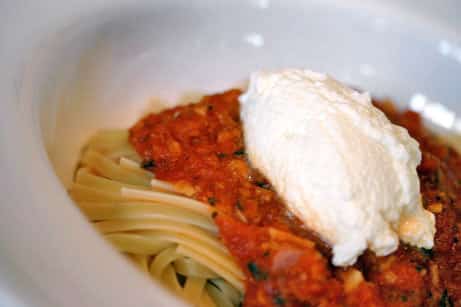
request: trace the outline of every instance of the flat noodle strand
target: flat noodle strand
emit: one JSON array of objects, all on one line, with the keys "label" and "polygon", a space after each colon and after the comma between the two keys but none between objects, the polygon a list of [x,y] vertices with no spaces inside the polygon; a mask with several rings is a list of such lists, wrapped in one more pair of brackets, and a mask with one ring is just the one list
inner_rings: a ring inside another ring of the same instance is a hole
[{"label": "flat noodle strand", "polygon": [[182,297],[183,295],[183,289],[179,283],[178,280],[177,275],[174,269],[170,263],[165,269],[162,274],[161,279],[165,285],[178,295]]},{"label": "flat noodle strand", "polygon": [[209,294],[208,291],[203,291],[200,300],[199,307],[219,307],[213,300]]},{"label": "flat noodle strand", "polygon": [[152,191],[147,191],[128,188],[121,188],[121,194],[125,197],[132,199],[144,200],[149,201],[155,201],[183,207],[203,214],[211,217],[213,211],[210,207],[203,203],[189,198],[175,195]]},{"label": "flat noodle strand", "polygon": [[142,230],[158,230],[176,234],[180,236],[188,237],[192,239],[221,251],[227,253],[227,249],[215,238],[207,232],[195,226],[182,223],[173,223],[157,218],[150,219],[138,219],[134,220],[130,219],[116,220],[108,220],[94,223],[94,226],[101,232],[105,234],[119,232]]},{"label": "flat noodle strand", "polygon": [[176,252],[176,248],[175,247],[171,247],[166,249],[165,249],[156,256],[154,260],[151,264],[149,271],[150,271],[151,275],[157,278],[161,278],[162,275],[164,271],[170,264],[171,263],[178,258],[182,256]]},{"label": "flat noodle strand", "polygon": [[138,219],[142,220],[151,219],[159,219],[182,223],[197,226],[216,235],[217,233],[217,228],[212,219],[184,209],[162,204],[155,204],[143,202],[101,202],[82,201],[78,205],[82,212],[92,221],[124,219]]},{"label": "flat noodle strand", "polygon": [[226,281],[220,278],[218,279],[214,279],[209,282],[213,284],[214,284],[220,289],[224,296],[228,297],[234,305],[238,305],[242,300],[242,294],[232,286]]},{"label": "flat noodle strand", "polygon": [[72,198],[77,202],[84,201],[123,201],[124,199],[120,192],[112,191],[105,191],[101,189],[85,186],[74,182],[71,186],[69,193]]},{"label": "flat noodle strand", "polygon": [[214,260],[213,263],[218,263],[223,269],[236,276],[240,279],[244,278],[243,274],[229,254],[227,250],[223,252],[221,249],[217,249],[213,246],[207,245],[190,238],[183,236],[179,236],[175,233],[162,232],[156,231],[143,231],[138,233],[148,236],[152,236],[159,240],[167,241],[176,243],[181,246],[187,248],[188,250],[199,251],[198,253],[201,254],[200,251],[205,250],[206,254],[205,262],[198,261],[195,257],[191,257],[196,261],[205,266],[211,269],[213,268],[206,261],[210,258]]},{"label": "flat noodle strand", "polygon": [[207,283],[206,288],[207,292],[216,304],[217,306],[222,307],[233,307],[234,305],[229,299],[228,297],[224,296],[222,292],[217,288],[213,285]]},{"label": "flat noodle strand", "polygon": [[175,270],[180,274],[185,276],[196,277],[204,279],[210,279],[217,278],[218,275],[205,266],[197,262],[191,258],[186,257],[182,257],[177,259],[174,263]]},{"label": "flat noodle strand", "polygon": [[107,178],[119,181],[124,183],[149,187],[150,185],[150,181],[153,177],[150,173],[146,171],[142,174],[135,173],[120,166],[112,160],[97,152],[89,150],[84,154],[82,159],[82,163],[99,174]]},{"label": "flat noodle strand", "polygon": [[92,174],[88,168],[80,168],[76,174],[75,181],[76,183],[90,187],[100,189],[106,191],[111,191],[116,192],[121,194],[121,188],[125,187],[132,188],[150,190],[150,188],[142,186],[131,185],[123,183]]},{"label": "flat noodle strand", "polygon": [[183,295],[186,300],[190,302],[195,306],[196,306],[200,303],[200,299],[205,288],[206,283],[206,279],[201,277],[189,276],[186,281],[184,287],[184,291]]},{"label": "flat noodle strand", "polygon": [[[236,288],[242,292],[244,291],[243,279],[236,276],[232,273],[227,271],[221,264],[215,262],[216,259],[212,259],[206,255],[204,255],[197,251],[183,246],[178,246],[176,253],[193,258],[198,262],[206,266],[207,266],[221,276]],[[239,272],[241,271],[236,271]]]},{"label": "flat noodle strand", "polygon": [[127,253],[146,256],[156,254],[166,249],[175,245],[174,242],[168,241],[153,240],[150,238],[145,236],[134,234],[118,233],[110,234],[105,236],[107,240],[113,244],[119,251]]}]

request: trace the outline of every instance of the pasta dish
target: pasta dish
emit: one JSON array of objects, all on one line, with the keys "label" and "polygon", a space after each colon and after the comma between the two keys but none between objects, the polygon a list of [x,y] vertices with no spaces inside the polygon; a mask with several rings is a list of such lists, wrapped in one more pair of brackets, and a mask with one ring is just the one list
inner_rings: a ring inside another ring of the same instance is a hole
[{"label": "pasta dish", "polygon": [[370,250],[365,251],[353,265],[342,267],[332,266],[332,248],[295,215],[289,211],[269,180],[248,162],[240,115],[239,90],[230,90],[223,93],[207,96],[198,102],[147,115],[128,130],[105,130],[94,135],[85,146],[70,193],[81,210],[103,236],[142,270],[194,305],[201,306],[319,306],[461,306],[461,296],[461,156],[424,127],[418,114],[410,111],[400,112],[388,101],[372,101],[393,123],[405,127],[411,136],[418,141],[423,159],[417,169],[424,208],[435,215],[436,230],[433,249],[419,248],[401,242],[397,250],[386,256],[378,256]]}]

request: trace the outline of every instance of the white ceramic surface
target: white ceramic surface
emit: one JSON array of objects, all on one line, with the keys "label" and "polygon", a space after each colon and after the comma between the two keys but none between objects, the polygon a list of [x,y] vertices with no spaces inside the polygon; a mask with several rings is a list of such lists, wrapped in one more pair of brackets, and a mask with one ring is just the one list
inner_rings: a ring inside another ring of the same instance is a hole
[{"label": "white ceramic surface", "polygon": [[[128,127],[144,112],[170,105],[192,94],[220,91],[243,83],[251,70],[291,66],[303,66],[329,73],[342,80],[378,95],[388,95],[401,102],[413,100],[413,108],[429,107],[421,95],[440,102],[455,112],[461,112],[460,96],[461,74],[461,41],[459,16],[461,5],[456,0],[432,1],[345,1],[259,0],[219,1],[209,0],[181,1],[130,1],[126,0],[62,1],[6,1],[0,1],[0,142],[1,199],[0,218],[0,306],[171,306],[179,303],[132,268],[97,235],[66,196],[64,185],[68,183],[82,142],[98,128]],[[451,121],[447,128],[456,129]],[[428,115],[438,113],[432,108]]]}]

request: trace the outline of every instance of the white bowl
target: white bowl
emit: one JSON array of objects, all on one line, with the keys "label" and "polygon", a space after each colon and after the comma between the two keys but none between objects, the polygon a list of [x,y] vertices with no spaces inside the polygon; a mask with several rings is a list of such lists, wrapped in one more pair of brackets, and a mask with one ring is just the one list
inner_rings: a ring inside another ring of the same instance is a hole
[{"label": "white bowl", "polygon": [[303,1],[299,0],[179,1],[102,1],[20,1],[0,4],[0,68],[0,159],[2,203],[0,209],[0,306],[171,306],[180,303],[131,267],[99,237],[74,206],[64,190],[69,181],[82,143],[97,128],[130,127],[142,113],[176,103],[184,97],[224,90],[243,83],[252,70],[282,67],[305,67],[327,72],[339,79],[379,95],[387,95],[403,103],[413,96],[414,108],[428,107],[421,95],[443,103],[451,112],[439,106],[426,114],[438,113],[447,128],[457,129],[453,111],[461,112],[461,106],[458,102],[461,77],[461,24],[456,14],[461,5],[453,0],[438,1],[436,11],[431,1]]}]

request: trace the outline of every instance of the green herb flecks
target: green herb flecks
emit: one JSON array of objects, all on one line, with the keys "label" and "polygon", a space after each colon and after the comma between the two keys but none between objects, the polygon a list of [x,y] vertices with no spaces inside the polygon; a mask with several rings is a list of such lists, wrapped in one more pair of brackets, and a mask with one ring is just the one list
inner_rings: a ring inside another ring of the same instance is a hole
[{"label": "green herb flecks", "polygon": [[245,152],[243,148],[242,148],[238,150],[233,153],[234,156],[236,156],[240,157],[245,155]]},{"label": "green herb flecks", "polygon": [[417,264],[416,263],[415,268],[418,272],[421,272],[424,268],[425,267],[419,264]]},{"label": "green herb flecks", "polygon": [[273,299],[275,305],[278,306],[285,306],[285,300],[282,296],[278,295],[275,298],[274,296],[274,301]]},{"label": "green herb flecks", "polygon": [[454,305],[448,293],[448,292],[446,288],[443,292],[438,305],[440,307],[454,307]]},{"label": "green herb flecks", "polygon": [[431,258],[433,257],[433,251],[432,249],[420,248],[419,250],[424,257]]},{"label": "green herb flecks", "polygon": [[257,281],[266,280],[268,276],[268,274],[260,269],[255,262],[248,262],[247,267],[253,278]]},{"label": "green herb flecks", "polygon": [[265,189],[270,189],[270,184],[266,182],[262,181],[260,181],[256,182],[256,184],[257,186],[262,188]]},{"label": "green herb flecks", "polygon": [[156,164],[154,160],[150,159],[148,160],[146,160],[142,161],[141,166],[144,169],[154,169],[156,166]]}]

